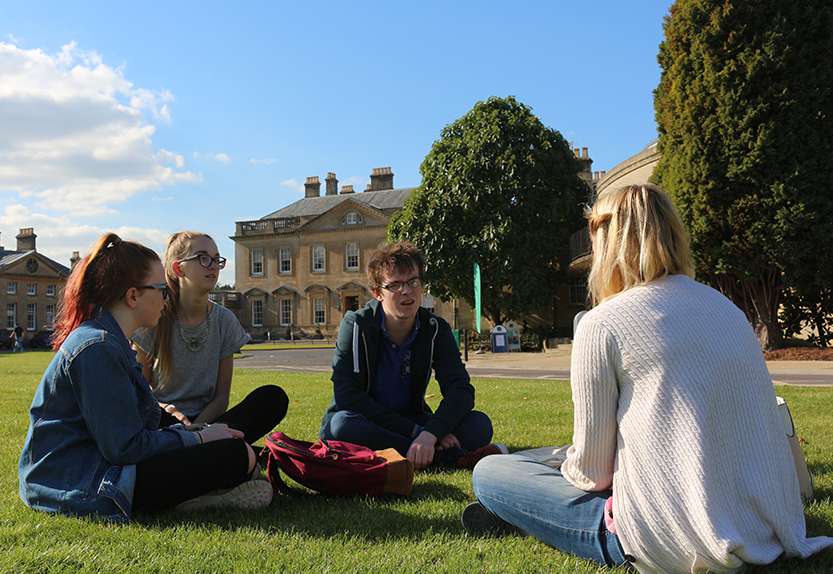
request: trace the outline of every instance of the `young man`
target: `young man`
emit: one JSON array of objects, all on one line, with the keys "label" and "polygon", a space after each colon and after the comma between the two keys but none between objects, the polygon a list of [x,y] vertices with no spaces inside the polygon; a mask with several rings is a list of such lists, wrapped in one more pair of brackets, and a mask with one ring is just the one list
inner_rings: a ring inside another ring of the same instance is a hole
[{"label": "young man", "polygon": [[[504,446],[491,445],[492,423],[486,414],[473,410],[475,392],[448,324],[422,307],[424,261],[420,252],[410,243],[400,242],[382,248],[372,255],[367,272],[370,289],[374,298],[361,310],[347,312],[341,322],[333,362],[334,400],[324,416],[320,433],[321,438],[347,441],[364,445],[376,450],[392,447],[411,460],[419,470],[433,463],[470,468],[483,456],[507,451]],[[433,370],[443,397],[434,413],[425,403],[425,394]]]}]

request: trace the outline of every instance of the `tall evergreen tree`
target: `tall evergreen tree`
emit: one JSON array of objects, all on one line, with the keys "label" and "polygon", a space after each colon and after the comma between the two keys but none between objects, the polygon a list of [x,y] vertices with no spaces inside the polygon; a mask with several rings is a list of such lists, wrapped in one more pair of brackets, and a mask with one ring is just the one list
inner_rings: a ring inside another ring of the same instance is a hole
[{"label": "tall evergreen tree", "polygon": [[485,314],[496,323],[552,307],[558,282],[567,266],[569,237],[581,224],[580,203],[588,197],[588,187],[578,176],[581,166],[560,133],[543,125],[527,106],[511,98],[493,98],[478,103],[464,116],[446,127],[421,165],[422,183],[401,212],[391,220],[388,230],[390,239],[409,239],[423,250],[427,263],[431,292],[441,298],[463,298],[473,304],[472,269],[474,261],[480,264],[482,281],[482,303]]},{"label": "tall evergreen tree", "polygon": [[674,198],[690,232],[699,276],[718,287],[746,312],[766,349],[782,342],[777,317],[783,285],[804,284],[815,270],[833,267],[833,28],[833,3],[828,0],[804,0],[796,3],[779,0],[677,0],[664,23],[665,37],[658,52],[662,76],[654,97],[661,158],[654,177]]}]

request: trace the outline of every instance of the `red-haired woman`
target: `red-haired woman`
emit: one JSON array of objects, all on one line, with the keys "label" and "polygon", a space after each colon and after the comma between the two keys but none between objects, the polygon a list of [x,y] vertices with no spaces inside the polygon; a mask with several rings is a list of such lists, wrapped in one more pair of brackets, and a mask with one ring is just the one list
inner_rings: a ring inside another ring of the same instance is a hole
[{"label": "red-haired woman", "polygon": [[19,465],[20,498],[29,506],[42,511],[125,520],[135,511],[152,511],[175,507],[200,508],[213,506],[264,507],[271,501],[271,486],[266,481],[249,481],[257,460],[251,448],[242,439],[243,433],[224,425],[209,425],[197,431],[174,426],[159,429],[160,411],[127,339],[138,328],[156,325],[167,293],[163,268],[156,252],[111,233],[101,237],[89,254],[73,269],[64,292],[53,343],[56,353],[38,386],[30,411],[30,423]]}]

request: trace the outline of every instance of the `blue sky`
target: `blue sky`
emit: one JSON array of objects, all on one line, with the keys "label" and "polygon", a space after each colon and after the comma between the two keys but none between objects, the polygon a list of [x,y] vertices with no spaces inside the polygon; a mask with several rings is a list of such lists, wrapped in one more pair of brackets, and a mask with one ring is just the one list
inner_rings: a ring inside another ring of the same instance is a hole
[{"label": "blue sky", "polygon": [[[0,2],[0,244],[13,248],[18,228],[35,226],[40,251],[65,263],[72,250],[86,251],[100,232],[110,228],[162,251],[166,235],[181,228],[205,230],[217,238],[222,253],[233,257],[232,235],[236,220],[256,219],[301,197],[304,177],[335,171],[340,182],[363,189],[374,166],[392,166],[397,187],[419,185],[419,165],[444,127],[486,97],[513,95],[531,107],[545,124],[560,131],[576,147],[589,146],[594,170],[606,170],[643,147],[656,136],[651,94],[660,78],[656,55],[670,1],[638,2],[494,1],[306,3],[260,2]],[[221,279],[233,282],[232,265]]]}]

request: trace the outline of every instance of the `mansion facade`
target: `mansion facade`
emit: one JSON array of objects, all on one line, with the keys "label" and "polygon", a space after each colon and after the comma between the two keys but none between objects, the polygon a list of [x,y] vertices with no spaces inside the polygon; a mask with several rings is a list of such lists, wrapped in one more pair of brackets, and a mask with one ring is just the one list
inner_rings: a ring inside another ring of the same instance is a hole
[{"label": "mansion facade", "polygon": [[[373,168],[367,190],[355,192],[352,185],[339,185],[334,173],[327,174],[323,196],[319,176],[305,178],[305,197],[257,220],[236,222],[235,233],[231,238],[235,243],[235,292],[215,292],[213,298],[236,312],[242,324],[255,339],[318,336],[335,337],[341,319],[346,311],[361,308],[372,296],[366,279],[366,265],[373,252],[384,242],[389,218],[401,209],[415,188],[394,188],[391,167]],[[442,302],[426,294],[423,303],[454,326],[470,326],[472,310],[463,301]]]},{"label": "mansion facade", "polygon": [[12,330],[18,325],[25,330],[24,341],[39,331],[51,329],[57,312],[57,306],[71,269],[36,251],[36,235],[33,228],[21,228],[16,238],[17,242],[16,249],[12,250],[0,246],[0,309],[3,313],[0,329]]},{"label": "mansion facade", "polygon": [[[345,311],[361,308],[372,296],[367,283],[366,268],[370,256],[385,240],[388,222],[417,188],[395,188],[390,166],[372,169],[369,183],[363,192],[355,192],[352,185],[339,185],[334,173],[327,174],[322,195],[322,184],[318,176],[306,177],[304,197],[257,220],[236,222],[232,239],[235,243],[235,291],[216,291],[211,298],[233,310],[246,330],[256,339],[319,336],[334,337]],[[587,306],[586,265],[589,240],[584,229],[571,240],[572,262],[567,283],[554,290],[552,305],[529,316],[523,323],[554,326],[563,336],[571,334],[573,316]],[[426,293],[423,305],[445,319],[454,328],[473,328],[472,308],[463,300],[441,301]],[[581,166],[580,176],[588,185],[588,199],[592,200],[598,185],[609,178],[606,172],[591,172],[592,161],[585,146],[573,150]],[[486,320],[487,331],[492,325]]]}]

